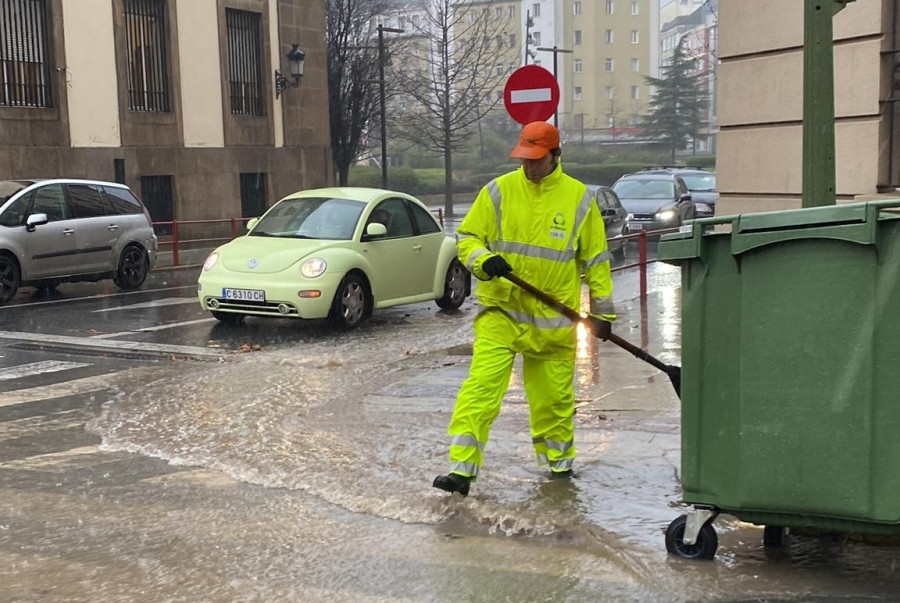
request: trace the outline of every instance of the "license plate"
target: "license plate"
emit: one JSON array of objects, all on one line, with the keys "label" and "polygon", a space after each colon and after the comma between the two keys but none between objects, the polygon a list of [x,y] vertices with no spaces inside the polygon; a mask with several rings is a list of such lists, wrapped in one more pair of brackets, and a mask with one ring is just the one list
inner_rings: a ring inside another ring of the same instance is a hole
[{"label": "license plate", "polygon": [[646,226],[642,223],[636,222],[630,222],[630,227],[635,230],[644,230]]},{"label": "license plate", "polygon": [[244,301],[265,302],[265,292],[262,290],[253,290],[229,288],[223,288],[222,293],[222,298],[230,300]]}]

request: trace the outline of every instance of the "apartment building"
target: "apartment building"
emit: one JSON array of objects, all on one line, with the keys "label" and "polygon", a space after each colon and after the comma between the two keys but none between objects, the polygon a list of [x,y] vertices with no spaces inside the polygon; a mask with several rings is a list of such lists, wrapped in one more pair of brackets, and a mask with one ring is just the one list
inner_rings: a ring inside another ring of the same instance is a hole
[{"label": "apartment building", "polygon": [[558,126],[567,133],[570,140],[612,140],[633,135],[652,92],[643,79],[645,75],[657,76],[659,72],[659,0],[524,0],[522,4],[524,13],[523,26],[529,32],[528,53],[523,56],[523,63],[535,63],[555,72],[560,85],[560,103],[557,115]]},{"label": "apartment building", "polygon": [[[720,195],[716,213],[727,214],[797,208],[802,206],[803,71],[804,3],[779,0],[755,0],[751,2],[722,2],[719,14],[719,76],[718,112],[719,126],[717,164]],[[848,3],[833,19],[836,193],[838,202],[865,200],[882,195],[897,197],[900,184],[900,63],[897,49],[900,38],[900,13],[894,0],[869,0]]]},{"label": "apartment building", "polygon": [[[280,197],[297,189],[327,185],[333,181],[329,131],[325,45],[325,5],[319,0],[0,0],[0,179],[32,177],[81,177],[125,182],[141,195],[156,221],[255,216]],[[295,48],[305,54],[303,78],[292,78],[287,56]]]}]

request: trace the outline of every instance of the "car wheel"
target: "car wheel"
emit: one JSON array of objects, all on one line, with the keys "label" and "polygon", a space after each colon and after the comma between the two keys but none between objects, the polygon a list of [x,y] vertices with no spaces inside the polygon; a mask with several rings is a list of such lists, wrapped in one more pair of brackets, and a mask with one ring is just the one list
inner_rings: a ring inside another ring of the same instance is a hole
[{"label": "car wheel", "polygon": [[244,314],[227,312],[211,311],[211,313],[215,319],[226,325],[238,325],[244,320],[245,316]]},{"label": "car wheel", "polygon": [[370,313],[369,302],[370,297],[367,286],[362,278],[354,274],[348,274],[339,285],[332,304],[331,310],[328,317],[330,323],[338,329],[347,330],[358,327]]},{"label": "car wheel", "polygon": [[115,284],[122,289],[128,290],[139,288],[145,280],[149,272],[149,268],[147,256],[143,249],[135,245],[129,245],[123,251],[120,257],[117,271],[114,280]]},{"label": "car wheel", "polygon": [[454,310],[459,308],[465,300],[467,294],[469,273],[458,259],[454,258],[450,265],[446,274],[444,288],[444,296],[436,300],[437,305],[442,309],[447,310]]},{"label": "car wheel", "polygon": [[21,281],[21,276],[18,264],[14,258],[7,254],[0,254],[0,305],[9,301],[15,296]]}]

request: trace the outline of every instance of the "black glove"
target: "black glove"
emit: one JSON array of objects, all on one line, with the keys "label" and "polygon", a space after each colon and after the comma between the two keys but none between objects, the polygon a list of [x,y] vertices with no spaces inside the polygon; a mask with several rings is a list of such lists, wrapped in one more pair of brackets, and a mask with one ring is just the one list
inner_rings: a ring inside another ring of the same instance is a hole
[{"label": "black glove", "polygon": [[607,341],[611,333],[611,323],[594,316],[589,316],[586,321],[588,327],[593,335],[603,341]]},{"label": "black glove", "polygon": [[483,262],[481,269],[491,278],[504,276],[513,270],[509,263],[500,255],[494,255]]}]

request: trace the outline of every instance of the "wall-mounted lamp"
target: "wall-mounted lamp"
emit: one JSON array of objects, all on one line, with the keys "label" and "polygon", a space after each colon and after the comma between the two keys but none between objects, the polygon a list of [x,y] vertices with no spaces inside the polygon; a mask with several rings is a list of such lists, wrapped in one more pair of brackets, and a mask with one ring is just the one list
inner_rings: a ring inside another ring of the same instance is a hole
[{"label": "wall-mounted lamp", "polygon": [[283,76],[279,70],[275,69],[275,95],[277,99],[280,94],[289,88],[297,88],[303,75],[305,54],[299,47],[299,44],[292,44],[292,49],[285,55],[289,61],[290,71],[293,81],[289,80]]}]

